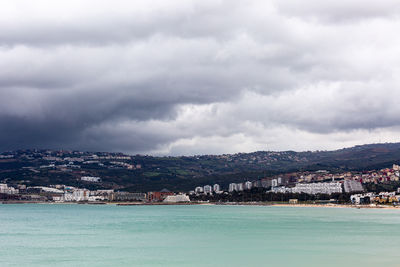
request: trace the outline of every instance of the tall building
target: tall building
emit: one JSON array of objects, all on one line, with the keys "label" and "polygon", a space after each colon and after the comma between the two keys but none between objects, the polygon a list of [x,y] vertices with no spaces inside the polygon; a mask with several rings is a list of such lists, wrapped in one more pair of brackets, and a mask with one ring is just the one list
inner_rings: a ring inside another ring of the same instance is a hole
[{"label": "tall building", "polygon": [[198,186],[198,187],[195,188],[195,192],[196,194],[200,194],[203,193],[203,187]]},{"label": "tall building", "polygon": [[238,183],[237,186],[237,191],[243,191],[244,190],[243,183]]},{"label": "tall building", "polygon": [[325,183],[299,183],[294,187],[291,190],[292,193],[298,193],[317,194],[327,194],[338,193],[342,193],[342,187],[341,183],[337,182],[327,182]]},{"label": "tall building", "polygon": [[230,192],[237,191],[237,184],[235,183],[231,183],[230,182],[228,191]]},{"label": "tall building", "polygon": [[252,187],[252,182],[248,181],[247,180],[244,184],[244,189],[246,190],[250,190]]},{"label": "tall building", "polygon": [[361,182],[353,180],[345,180],[344,183],[344,190],[346,193],[357,192],[363,192],[364,190],[362,185]]},{"label": "tall building", "polygon": [[253,187],[257,187],[255,188],[262,187],[262,183],[261,180],[255,180],[257,181],[253,181],[252,186]]},{"label": "tall building", "polygon": [[272,180],[268,179],[262,179],[261,181],[261,185],[263,188],[267,188],[271,186],[272,184]]},{"label": "tall building", "polygon": [[205,194],[211,194],[212,192],[212,187],[210,185],[206,185],[203,187],[204,193]]},{"label": "tall building", "polygon": [[213,187],[213,191],[217,193],[220,192],[220,185],[218,184],[214,184]]}]

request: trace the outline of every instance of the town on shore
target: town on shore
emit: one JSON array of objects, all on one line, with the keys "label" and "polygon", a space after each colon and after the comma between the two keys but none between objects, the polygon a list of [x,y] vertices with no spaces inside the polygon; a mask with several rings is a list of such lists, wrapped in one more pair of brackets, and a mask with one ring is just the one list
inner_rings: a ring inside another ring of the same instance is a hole
[{"label": "town on shore", "polygon": [[[304,204],[315,205],[338,204],[347,205],[390,206],[396,207],[400,202],[400,190],[399,186],[400,174],[400,166],[393,163],[392,167],[374,171],[331,173],[325,170],[321,170],[313,172],[297,172],[278,175],[241,183],[231,183],[224,189],[219,184],[207,185],[200,185],[187,192],[173,192],[167,189],[163,189],[159,191],[141,192],[128,192],[111,189],[100,189],[92,190],[61,184],[37,186],[30,186],[20,183],[0,183],[0,200],[3,204],[12,203],[90,203],[95,204],[118,203],[122,205],[136,204],[202,204],[206,203],[217,204],[284,204],[299,205]],[[79,179],[89,185],[101,182],[101,177],[83,176]]]}]

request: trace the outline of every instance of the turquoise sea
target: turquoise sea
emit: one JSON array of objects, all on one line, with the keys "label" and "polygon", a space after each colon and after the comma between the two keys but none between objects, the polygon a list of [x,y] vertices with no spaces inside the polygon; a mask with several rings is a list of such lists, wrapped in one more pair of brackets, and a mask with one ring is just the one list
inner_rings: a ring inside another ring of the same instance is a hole
[{"label": "turquoise sea", "polygon": [[143,206],[20,204],[0,204],[0,266],[400,266],[400,210],[297,207],[240,206]]}]

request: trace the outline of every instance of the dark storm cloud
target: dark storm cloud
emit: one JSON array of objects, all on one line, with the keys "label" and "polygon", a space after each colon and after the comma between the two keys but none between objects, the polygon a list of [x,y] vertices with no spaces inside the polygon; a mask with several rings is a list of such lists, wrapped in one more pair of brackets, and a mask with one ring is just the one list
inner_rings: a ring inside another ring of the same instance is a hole
[{"label": "dark storm cloud", "polygon": [[370,142],[384,135],[387,141],[395,138],[397,134],[399,108],[395,100],[399,98],[398,83],[400,38],[394,34],[400,26],[399,11],[394,1],[383,1],[381,5],[357,1],[309,1],[306,5],[301,1],[184,1],[112,1],[37,1],[5,1],[0,12],[0,141],[0,150],[28,147],[40,147],[122,151],[136,153],[186,154],[248,151],[262,149],[310,149],[340,146],[361,141]]}]

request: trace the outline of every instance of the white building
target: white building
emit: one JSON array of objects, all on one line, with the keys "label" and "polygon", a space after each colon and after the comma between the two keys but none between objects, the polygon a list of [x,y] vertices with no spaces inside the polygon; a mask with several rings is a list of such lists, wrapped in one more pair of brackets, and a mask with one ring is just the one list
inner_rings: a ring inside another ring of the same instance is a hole
[{"label": "white building", "polygon": [[237,183],[237,191],[243,191],[244,190],[243,183]]},{"label": "white building", "polygon": [[81,177],[82,182],[83,181],[92,182],[99,182],[102,180],[100,179],[102,178],[98,177],[85,176]]},{"label": "white building", "polygon": [[14,188],[15,187],[8,187],[8,185],[6,184],[0,184],[0,193],[5,194],[18,194],[19,192],[19,190]]},{"label": "white building", "polygon": [[62,202],[63,201],[63,197],[61,196],[52,196],[52,200],[56,202]]},{"label": "white building", "polygon": [[88,199],[89,202],[93,202],[100,201],[108,200],[108,197],[106,200],[106,197],[99,195],[92,195],[94,196],[89,196]]},{"label": "white building", "polygon": [[112,189],[110,190],[100,190],[90,191],[89,201],[93,201],[93,199],[104,200],[110,200],[110,198],[114,192],[114,190]]},{"label": "white building", "polygon": [[8,185],[6,184],[0,184],[0,193],[4,193],[2,194],[6,193],[6,190],[8,193]]},{"label": "white building", "polygon": [[293,188],[291,189],[292,193],[298,193],[317,194],[327,194],[338,193],[342,193],[342,188],[341,183],[337,182],[328,182],[326,183],[299,183]]},{"label": "white building", "polygon": [[252,182],[248,181],[247,180],[244,184],[244,189],[246,190],[250,190],[252,187]]},{"label": "white building", "polygon": [[364,191],[363,187],[361,183],[361,182],[353,180],[345,180],[344,183],[344,191],[347,193],[356,192],[360,192]]},{"label": "white building", "polygon": [[283,186],[279,186],[281,187],[275,186],[277,187],[272,187],[270,191],[270,192],[279,193],[290,193],[292,192],[292,188],[290,188]]},{"label": "white building", "polygon": [[350,199],[353,204],[358,204],[356,205],[363,204],[368,204],[376,197],[375,193],[367,193],[365,194],[359,194],[351,195]]},{"label": "white building", "polygon": [[70,201],[89,201],[90,191],[86,189],[76,189],[71,192],[65,192],[63,196],[63,201],[69,202]]},{"label": "white building", "polygon": [[220,193],[221,192],[220,187],[220,185],[218,184],[214,184],[213,187],[213,191],[216,193]]},{"label": "white building", "polygon": [[196,194],[200,194],[203,193],[203,187],[199,187],[201,186],[195,188],[195,192]]},{"label": "white building", "polygon": [[396,194],[396,192],[380,192],[378,195],[381,197],[394,197]]},{"label": "white building", "polygon": [[180,195],[170,195],[165,198],[163,202],[171,203],[186,202],[190,202],[190,200],[189,196],[185,195],[186,194],[182,194]]},{"label": "white building", "polygon": [[76,201],[87,201],[89,197],[90,193],[90,191],[86,189],[78,189],[73,192],[74,197]]},{"label": "white building", "polygon": [[99,195],[109,195],[113,193],[115,191],[112,189],[99,189],[101,190],[90,191],[90,195],[96,196]]},{"label": "white building", "polygon": [[204,192],[204,194],[212,194],[212,192],[213,188],[209,185],[205,185],[203,188]]},{"label": "white building", "polygon": [[237,184],[235,183],[231,183],[230,182],[228,191],[230,192],[237,191]]},{"label": "white building", "polygon": [[64,192],[65,191],[55,188],[51,187],[39,186],[33,186],[35,187],[31,187],[29,188],[34,188],[38,189],[42,192],[50,193],[63,194]]},{"label": "white building", "polygon": [[273,187],[277,187],[278,185],[278,180],[277,179],[273,179],[271,182],[271,186]]}]

